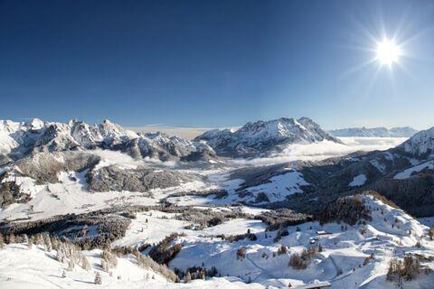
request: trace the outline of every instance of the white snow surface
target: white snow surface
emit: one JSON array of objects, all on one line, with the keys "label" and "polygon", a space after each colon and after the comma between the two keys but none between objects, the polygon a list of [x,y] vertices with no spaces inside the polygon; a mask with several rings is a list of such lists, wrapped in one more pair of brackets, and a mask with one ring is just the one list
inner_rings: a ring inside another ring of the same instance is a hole
[{"label": "white snow surface", "polygon": [[350,181],[349,186],[354,187],[361,186],[365,184],[367,180],[367,179],[366,175],[362,174],[358,174],[360,175],[355,176],[351,182]]},{"label": "white snow surface", "polygon": [[425,162],[423,163],[407,169],[401,172],[397,173],[394,177],[394,179],[398,179],[400,180],[409,178],[413,173],[417,173],[423,171],[421,170],[427,169],[434,170],[434,162],[432,159],[431,161]]},{"label": "white snow surface", "polygon": [[248,188],[247,191],[252,193],[252,198],[256,198],[259,193],[262,193],[266,195],[270,202],[274,202],[284,200],[288,196],[297,193],[301,193],[302,191],[300,187],[310,185],[304,179],[302,174],[294,170],[290,170],[289,172],[270,178],[270,182],[256,186]]},{"label": "white snow surface", "polygon": [[[154,289],[194,288],[198,289],[207,288],[226,288],[230,289],[253,288],[266,288],[259,284],[246,284],[237,278],[215,278],[208,280],[196,280],[190,283],[186,284],[173,283],[168,281],[161,275],[149,269],[139,267],[132,258],[118,258],[118,263],[116,267],[110,270],[110,273],[103,271],[100,266],[101,261],[99,257],[100,250],[84,251],[84,253],[91,263],[92,269],[87,271],[77,266],[71,271],[67,270],[68,265],[55,260],[55,251],[47,252],[43,248],[34,246],[30,250],[26,245],[16,244],[8,245],[4,249],[0,250],[0,287],[3,289],[26,289],[30,288],[34,289],[83,288],[109,288],[117,289],[126,288],[135,289],[150,288]],[[96,272],[101,273],[102,285],[94,285],[94,281]],[[66,272],[66,277],[62,278],[62,271]]]}]

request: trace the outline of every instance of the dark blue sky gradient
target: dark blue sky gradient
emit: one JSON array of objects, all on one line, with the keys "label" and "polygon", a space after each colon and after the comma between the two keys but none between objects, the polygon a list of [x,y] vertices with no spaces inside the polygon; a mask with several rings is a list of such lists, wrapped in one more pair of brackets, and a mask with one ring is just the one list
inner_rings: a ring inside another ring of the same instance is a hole
[{"label": "dark blue sky gradient", "polygon": [[[62,122],[73,117],[94,123],[107,117],[128,127],[149,124],[207,127],[235,126],[251,120],[276,118],[282,116],[294,117],[309,116],[327,128],[354,125],[410,125],[420,128],[434,125],[432,110],[434,106],[434,55],[434,3],[430,1],[256,1],[252,0],[204,1],[40,1],[0,1],[0,119],[20,120],[33,117]],[[405,47],[406,57],[399,67],[378,69],[378,63],[373,63],[360,69],[355,68],[373,58],[373,52],[365,50],[374,46],[367,32],[379,39],[383,31],[389,35],[400,30],[400,40],[411,39]]]}]

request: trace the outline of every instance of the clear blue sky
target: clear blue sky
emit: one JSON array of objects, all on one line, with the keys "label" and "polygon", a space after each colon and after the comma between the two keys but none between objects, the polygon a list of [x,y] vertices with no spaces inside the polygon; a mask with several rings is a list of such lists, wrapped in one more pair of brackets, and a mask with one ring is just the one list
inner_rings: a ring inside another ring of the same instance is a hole
[{"label": "clear blue sky", "polygon": [[[434,1],[322,1],[256,1],[252,0],[186,1],[76,1],[36,1],[0,0],[0,119],[20,120],[33,117],[54,121],[63,121],[73,118],[94,122],[107,118],[127,126],[138,126],[146,124],[163,124],[173,126],[218,127],[239,125],[250,120],[308,116],[327,128],[360,125],[410,125],[420,129],[434,125]],[[384,33],[390,37],[399,31],[399,41],[406,41],[402,48],[406,54],[394,68],[378,68],[378,63],[360,66],[374,57],[372,37],[380,39]]]}]

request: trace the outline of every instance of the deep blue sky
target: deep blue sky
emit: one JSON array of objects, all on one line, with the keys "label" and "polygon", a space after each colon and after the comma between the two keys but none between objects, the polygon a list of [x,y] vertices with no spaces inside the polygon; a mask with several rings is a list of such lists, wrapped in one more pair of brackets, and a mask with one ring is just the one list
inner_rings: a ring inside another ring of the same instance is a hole
[{"label": "deep blue sky", "polygon": [[[127,126],[138,126],[146,124],[205,127],[235,126],[251,120],[276,118],[282,116],[294,117],[309,116],[327,128],[360,125],[410,125],[420,129],[434,125],[433,109],[434,105],[434,1],[274,1],[235,0],[221,1],[123,1],[34,1],[0,0],[0,119],[20,120],[33,117],[54,121],[63,121],[72,118],[93,122],[108,118]],[[398,41],[410,40],[402,47],[407,56],[401,60],[401,66],[378,69],[378,62],[356,69],[376,55],[368,49],[375,47],[368,34],[380,39],[385,32],[389,36],[400,31]]]}]

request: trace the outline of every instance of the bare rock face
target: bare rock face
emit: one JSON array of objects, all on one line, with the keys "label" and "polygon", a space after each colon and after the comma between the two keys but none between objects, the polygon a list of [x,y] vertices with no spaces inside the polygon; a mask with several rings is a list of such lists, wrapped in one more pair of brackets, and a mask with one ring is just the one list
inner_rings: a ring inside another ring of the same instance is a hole
[{"label": "bare rock face", "polygon": [[87,176],[90,191],[98,192],[113,191],[147,192],[156,188],[165,188],[177,186],[186,181],[190,181],[190,178],[178,172],[163,170],[157,170],[144,168],[128,169],[122,169],[116,166],[108,166],[97,170],[89,172]]}]

